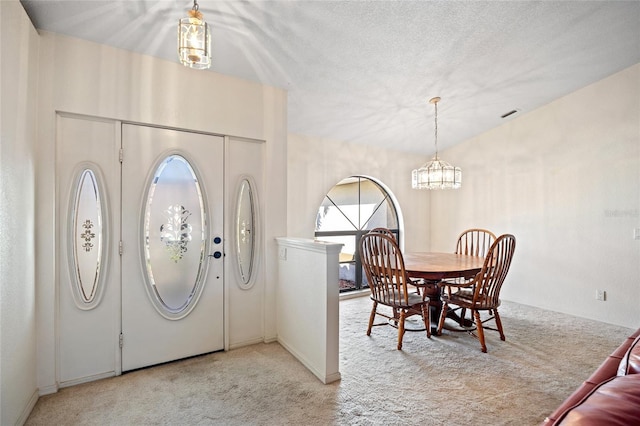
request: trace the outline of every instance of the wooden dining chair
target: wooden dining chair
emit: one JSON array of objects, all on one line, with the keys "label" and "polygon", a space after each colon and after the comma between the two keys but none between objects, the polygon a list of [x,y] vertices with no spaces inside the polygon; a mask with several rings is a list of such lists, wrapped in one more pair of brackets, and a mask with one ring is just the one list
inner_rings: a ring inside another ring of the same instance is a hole
[{"label": "wooden dining chair", "polygon": [[496,239],[496,235],[492,232],[488,230],[479,228],[472,228],[464,231],[459,235],[454,253],[468,255],[484,257],[493,243]]},{"label": "wooden dining chair", "polygon": [[[405,319],[414,315],[421,315],[427,336],[431,337],[429,305],[429,299],[408,291],[409,278],[406,273],[403,256],[394,238],[388,235],[376,232],[366,234],[361,238],[359,248],[362,265],[368,280],[373,304],[368,324],[367,335],[370,336],[376,315],[387,318],[387,322],[379,325],[385,325],[389,324],[397,327],[398,331],[397,344],[397,349],[401,351],[405,327]],[[388,315],[378,310],[380,304],[391,308],[392,314]]]},{"label": "wooden dining chair", "polygon": [[379,233],[390,236],[391,237],[397,242],[397,240],[396,236],[390,229],[382,227],[376,227],[369,231],[369,233]]},{"label": "wooden dining chair", "polygon": [[[427,285],[423,279],[418,279],[410,277],[408,283],[414,287],[416,293],[420,294],[425,292],[425,286]],[[392,231],[387,228],[381,227],[376,227],[369,231],[369,233],[378,233],[389,236],[394,239],[395,242],[398,243],[398,240],[396,236]],[[426,295],[422,298],[426,299]]]},{"label": "wooden dining chair", "polygon": [[[458,237],[454,253],[459,254],[484,257],[493,243],[496,239],[495,234],[488,230],[480,228],[471,228],[462,232]],[[440,282],[440,286],[450,297],[453,291],[462,292],[468,291],[472,278],[467,278],[462,277],[453,279],[447,279]],[[459,317],[459,322],[462,327],[464,325],[466,313],[465,309],[461,309]]]},{"label": "wooden dining chair", "polygon": [[[484,330],[489,329],[499,332],[501,340],[505,340],[502,323],[498,311],[501,302],[499,297],[501,289],[510,267],[516,243],[515,237],[510,234],[504,234],[497,238],[487,252],[482,270],[470,282],[471,290],[442,295],[442,307],[438,327],[438,334],[441,334],[448,311],[452,305],[457,306],[451,310],[465,309],[469,310],[475,322],[475,329],[469,330],[470,334],[479,339],[482,352],[487,352],[485,341]],[[495,320],[497,329],[482,325],[491,320]],[[489,317],[482,320],[479,312],[488,313]]]}]

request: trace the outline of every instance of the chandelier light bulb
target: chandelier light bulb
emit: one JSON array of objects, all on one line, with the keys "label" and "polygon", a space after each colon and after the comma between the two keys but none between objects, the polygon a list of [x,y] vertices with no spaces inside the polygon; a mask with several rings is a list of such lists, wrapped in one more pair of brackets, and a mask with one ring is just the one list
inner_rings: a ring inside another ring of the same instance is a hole
[{"label": "chandelier light bulb", "polygon": [[185,66],[196,69],[208,69],[211,65],[211,37],[209,25],[205,22],[196,0],[194,0],[194,7],[188,12],[188,16],[179,20],[178,31],[178,54],[180,62]]}]

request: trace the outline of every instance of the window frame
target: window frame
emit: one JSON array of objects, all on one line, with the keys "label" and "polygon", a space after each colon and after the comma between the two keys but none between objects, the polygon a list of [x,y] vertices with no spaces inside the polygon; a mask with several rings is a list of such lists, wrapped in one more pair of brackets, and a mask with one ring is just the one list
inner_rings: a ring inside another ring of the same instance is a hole
[{"label": "window frame", "polygon": [[[387,228],[396,236],[397,241],[401,246],[401,234],[400,230],[402,221],[400,211],[391,192],[387,190],[382,183],[370,177],[359,175],[353,175],[341,180],[329,190],[323,199],[322,206],[327,198],[349,221],[354,226],[354,230],[328,231],[318,231],[316,226],[314,237],[321,239],[324,237],[346,237],[353,236],[355,240],[355,252],[352,260],[340,262],[340,264],[353,264],[355,268],[355,288],[340,289],[341,293],[353,291],[358,291],[369,287],[364,279],[362,265],[358,250],[360,239],[372,229],[366,229],[371,219],[384,203],[388,203],[388,207],[392,212],[394,221],[398,227]],[[362,184],[363,180],[372,183],[381,193],[384,197],[376,206],[374,210],[367,220],[362,223],[361,217],[358,217],[358,227],[353,223],[340,208],[340,205],[336,203],[328,196],[332,189],[349,179],[357,179],[358,184],[357,189],[358,210],[360,215],[360,207],[362,203]]]}]

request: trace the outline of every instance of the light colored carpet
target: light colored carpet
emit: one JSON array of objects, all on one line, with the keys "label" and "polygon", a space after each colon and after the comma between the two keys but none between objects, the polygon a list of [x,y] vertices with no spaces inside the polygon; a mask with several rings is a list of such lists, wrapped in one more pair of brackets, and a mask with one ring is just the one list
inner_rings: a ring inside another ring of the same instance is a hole
[{"label": "light colored carpet", "polygon": [[39,399],[26,425],[432,425],[537,425],[551,412],[630,334],[632,330],[512,303],[505,302],[500,310],[507,340],[503,343],[496,332],[487,331],[488,354],[481,354],[478,341],[465,333],[444,332],[442,336],[428,340],[423,332],[406,332],[402,351],[396,351],[396,330],[388,326],[374,328],[370,338],[365,334],[371,303],[367,297],[340,301],[340,370],[343,380],[325,386],[278,344],[261,344],[184,360],[65,389]]}]

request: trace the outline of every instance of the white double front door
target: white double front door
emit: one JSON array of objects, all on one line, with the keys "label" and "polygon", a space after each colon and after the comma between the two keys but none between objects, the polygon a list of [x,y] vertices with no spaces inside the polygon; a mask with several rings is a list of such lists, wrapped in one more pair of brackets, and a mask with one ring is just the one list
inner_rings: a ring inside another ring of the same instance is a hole
[{"label": "white double front door", "polygon": [[223,257],[223,216],[224,140],[216,136],[72,116],[60,115],[58,119],[57,152],[59,236],[58,276],[59,288],[58,347],[58,382],[64,386],[147,366],[209,352],[224,349]]}]

